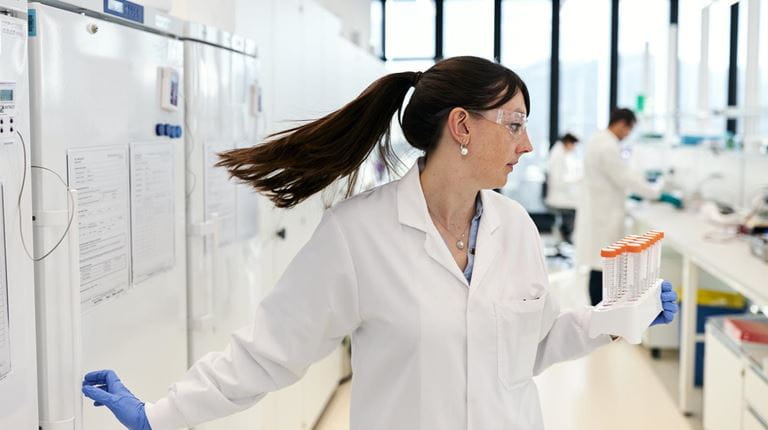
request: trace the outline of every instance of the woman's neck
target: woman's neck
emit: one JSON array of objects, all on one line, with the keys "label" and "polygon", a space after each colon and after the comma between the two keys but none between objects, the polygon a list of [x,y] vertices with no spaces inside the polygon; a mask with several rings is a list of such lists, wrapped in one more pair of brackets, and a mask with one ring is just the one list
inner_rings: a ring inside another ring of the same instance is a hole
[{"label": "woman's neck", "polygon": [[475,203],[479,189],[469,184],[468,178],[462,177],[460,169],[454,169],[458,166],[443,165],[435,160],[432,163],[428,163],[420,174],[420,180],[426,203],[429,211],[433,217],[438,217],[439,221],[447,225],[461,226],[469,223],[475,212]]}]

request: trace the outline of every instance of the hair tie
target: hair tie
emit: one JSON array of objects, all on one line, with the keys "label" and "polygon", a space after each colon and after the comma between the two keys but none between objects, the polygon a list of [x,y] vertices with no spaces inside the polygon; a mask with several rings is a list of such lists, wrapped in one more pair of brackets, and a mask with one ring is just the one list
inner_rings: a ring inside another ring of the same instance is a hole
[{"label": "hair tie", "polygon": [[414,73],[416,74],[415,75],[412,84],[415,87],[421,78],[422,76],[422,72],[418,71]]}]

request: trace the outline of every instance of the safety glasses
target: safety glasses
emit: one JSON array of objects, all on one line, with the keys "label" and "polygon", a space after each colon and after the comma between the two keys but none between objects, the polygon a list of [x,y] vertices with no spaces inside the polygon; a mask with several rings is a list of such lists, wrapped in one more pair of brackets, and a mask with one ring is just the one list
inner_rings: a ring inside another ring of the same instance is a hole
[{"label": "safety glasses", "polygon": [[516,138],[521,136],[527,129],[528,120],[526,114],[515,111],[509,111],[499,108],[499,109],[487,111],[472,111],[472,113],[482,117],[482,118],[500,125],[504,126],[512,136]]}]

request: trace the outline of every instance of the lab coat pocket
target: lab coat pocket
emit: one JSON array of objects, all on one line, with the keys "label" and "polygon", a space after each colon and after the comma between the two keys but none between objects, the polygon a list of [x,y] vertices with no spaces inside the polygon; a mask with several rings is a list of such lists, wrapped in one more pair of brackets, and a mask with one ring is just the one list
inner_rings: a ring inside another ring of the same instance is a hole
[{"label": "lab coat pocket", "polygon": [[507,389],[512,389],[517,385],[533,377],[533,369],[537,352],[538,342],[546,296],[542,296],[534,299],[508,301],[495,304],[497,335],[498,370],[500,379]]}]

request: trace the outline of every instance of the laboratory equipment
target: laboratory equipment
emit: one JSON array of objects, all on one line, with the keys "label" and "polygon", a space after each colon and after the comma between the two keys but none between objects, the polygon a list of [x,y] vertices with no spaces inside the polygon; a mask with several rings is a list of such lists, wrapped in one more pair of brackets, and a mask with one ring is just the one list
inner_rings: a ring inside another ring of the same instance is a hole
[{"label": "laboratory equipment", "polygon": [[[183,38],[186,76],[185,107],[187,170],[186,212],[187,216],[188,308],[189,322],[188,341],[190,366],[208,352],[224,349],[230,340],[231,332],[252,323],[256,306],[265,292],[262,273],[263,262],[262,249],[267,236],[260,234],[261,212],[272,205],[251,188],[230,179],[226,169],[216,166],[219,152],[257,145],[261,131],[262,109],[257,46],[253,41],[209,26],[186,22]],[[261,409],[259,405],[241,413],[196,427],[200,429],[253,429]]]},{"label": "laboratory equipment", "polygon": [[753,236],[749,237],[750,249],[752,254],[763,261],[768,262],[768,234],[761,234],[763,235]]},{"label": "laboratory equipment", "polygon": [[601,249],[601,256],[604,270],[603,273],[603,287],[602,294],[603,300],[607,303],[611,303],[617,300],[618,296],[617,286],[618,284],[616,277],[619,268],[620,256],[623,250],[609,247]]},{"label": "laboratory equipment", "polygon": [[663,233],[654,231],[642,235],[630,235],[612,245],[601,250],[601,256],[603,260],[603,300],[594,307],[590,322],[589,332],[592,337],[602,334],[609,334],[624,337],[629,343],[640,344],[642,334],[660,314],[664,310],[662,300],[662,291],[665,287],[671,291],[671,286],[662,287],[663,280],[658,278],[660,259],[660,249]]},{"label": "laboratory equipment", "polygon": [[753,198],[748,206],[749,211],[744,218],[739,231],[754,235],[764,234],[768,233],[768,188],[763,187],[758,195]]},{"label": "laboratory equipment", "polygon": [[35,322],[34,272],[33,264],[24,249],[24,240],[28,247],[32,247],[29,134],[29,101],[27,43],[27,2],[20,0],[0,0],[0,429],[36,429],[38,422],[36,370]]},{"label": "laboratory equipment", "polygon": [[178,38],[183,28],[178,20],[133,2],[89,0],[55,1],[29,1],[31,29],[29,43],[33,140],[30,144],[33,163],[51,170],[34,172],[32,176],[35,242],[34,255],[43,256],[62,238],[66,239],[47,257],[36,264],[40,423],[42,429],[66,429],[102,430],[123,428],[111,415],[89,405],[82,407],[81,379],[86,371],[115,368],[143,398],[152,399],[164,396],[168,386],[187,369],[186,268],[184,193],[184,146],[179,138],[183,131],[183,44]]},{"label": "laboratory equipment", "polygon": [[671,194],[667,193],[662,193],[659,199],[659,201],[671,204],[674,207],[679,209],[683,207],[683,200]]}]

